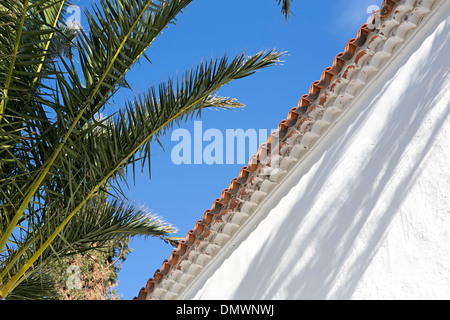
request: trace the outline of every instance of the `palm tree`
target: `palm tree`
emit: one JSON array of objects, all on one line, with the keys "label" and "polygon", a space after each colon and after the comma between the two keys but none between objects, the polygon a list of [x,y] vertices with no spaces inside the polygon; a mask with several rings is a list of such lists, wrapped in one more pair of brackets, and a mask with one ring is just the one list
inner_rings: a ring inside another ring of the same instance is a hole
[{"label": "palm tree", "polygon": [[[97,249],[112,239],[127,239],[133,236],[156,236],[171,244],[177,241],[168,236],[175,231],[172,226],[152,215],[142,208],[126,202],[114,186],[124,181],[128,170],[135,171],[135,163],[149,161],[152,143],[168,130],[193,116],[199,115],[204,108],[234,108],[243,106],[234,99],[214,95],[218,89],[233,80],[248,76],[260,69],[276,64],[282,54],[272,50],[261,52],[251,56],[240,54],[231,59],[226,56],[201,63],[184,73],[181,79],[169,79],[156,86],[150,86],[146,92],[125,103],[122,109],[104,118],[99,115],[108,113],[109,102],[120,88],[129,87],[125,77],[130,68],[143,57],[152,42],[168,24],[174,23],[176,16],[193,0],[100,0],[90,12],[86,12],[89,34],[76,25],[61,27],[69,3],[64,0],[2,0],[0,7],[0,298],[41,298],[50,297],[51,278],[43,271],[53,260]],[[109,201],[96,201],[97,194],[109,192]],[[283,1],[283,13],[287,15],[290,1]]]}]

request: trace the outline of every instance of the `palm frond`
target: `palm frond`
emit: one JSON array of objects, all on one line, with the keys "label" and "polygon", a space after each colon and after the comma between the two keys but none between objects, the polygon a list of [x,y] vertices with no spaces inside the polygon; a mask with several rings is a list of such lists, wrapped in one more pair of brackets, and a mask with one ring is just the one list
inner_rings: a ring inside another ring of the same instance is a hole
[{"label": "palm frond", "polygon": [[[123,240],[137,236],[142,237],[156,237],[164,239],[170,234],[177,232],[176,228],[164,221],[156,215],[151,213],[143,206],[139,206],[132,204],[128,204],[120,200],[116,199],[111,203],[107,203],[103,201],[98,201],[94,198],[79,212],[61,232],[59,237],[65,241],[56,240],[52,244],[53,248],[65,247],[64,242],[70,243],[73,248],[78,252],[83,248],[89,249],[93,243],[101,244],[113,239]],[[62,253],[61,249],[57,251]]]},{"label": "palm frond", "polygon": [[[125,111],[120,111],[113,123],[105,127],[108,137],[100,140],[92,136],[83,145],[87,147],[85,156],[89,154],[97,158],[89,162],[96,164],[86,171],[96,171],[100,173],[110,172],[109,177],[117,177],[113,174],[121,167],[127,168],[138,159],[144,163],[150,159],[150,144],[173,127],[194,116],[201,114],[202,110],[209,108],[233,108],[242,107],[242,104],[234,99],[218,97],[215,94],[220,88],[233,80],[248,76],[261,69],[277,63],[282,54],[270,50],[270,52],[261,52],[250,57],[243,54],[238,55],[229,62],[226,55],[221,58],[200,63],[197,67],[184,73],[182,77],[175,82],[171,79],[161,83],[157,88],[153,86],[148,89],[146,93],[138,96],[132,101],[127,101]],[[94,154],[91,150],[97,150]],[[139,151],[140,157],[136,157]]]},{"label": "palm frond", "polygon": [[277,0],[278,5],[281,5],[282,11],[282,13],[285,17],[286,21],[287,21],[290,14],[291,14],[291,10],[290,10],[293,0]]},{"label": "palm frond", "polygon": [[43,277],[36,273],[34,273],[27,277],[24,281],[20,282],[14,290],[7,296],[7,300],[40,300],[57,299],[57,294],[54,285],[54,281],[47,276]]},{"label": "palm frond", "polygon": [[[149,212],[144,207],[126,203],[118,199],[114,199],[111,203],[105,202],[103,197],[97,197],[91,199],[58,235],[47,249],[40,254],[39,259],[30,267],[33,271],[31,281],[29,276],[23,276],[17,281],[18,285],[10,292],[23,297],[24,293],[21,288],[26,288],[30,287],[38,289],[37,283],[33,277],[41,278],[40,283],[45,284],[47,280],[44,267],[57,259],[94,250],[101,250],[105,244],[112,240],[126,240],[137,236],[142,237],[156,237],[174,246],[178,239],[168,236],[177,231],[173,226],[167,223],[157,216]],[[56,214],[52,212],[47,212],[41,216],[45,216],[45,228],[42,228],[42,221],[28,221],[27,237],[16,243],[23,243],[2,259],[3,267],[0,275],[2,279],[18,277],[18,273],[23,267],[24,263],[29,261],[31,255],[40,249],[39,243],[44,242],[50,233],[57,229],[64,215]],[[45,285],[42,292],[49,288]],[[24,280],[28,283],[20,285]]]},{"label": "palm frond", "polygon": [[[13,47],[11,56],[11,60],[7,69],[6,77],[4,85],[2,89],[2,96],[3,98],[0,102],[0,122],[7,106],[8,100],[8,92],[10,89],[11,82],[16,64],[17,56],[19,51],[19,47],[21,43],[25,20],[26,19],[29,2],[29,0],[26,0],[22,3],[21,1],[13,2],[7,2],[4,4],[2,4],[2,9],[1,14],[5,16],[13,16],[17,12],[21,12],[20,16],[20,20],[19,24],[15,33],[15,39],[9,39]],[[9,12],[6,10],[10,10]]]},{"label": "palm frond", "polygon": [[[55,162],[60,158],[61,153],[72,134],[77,128],[81,120],[94,115],[116,90],[125,74],[144,52],[155,38],[191,0],[181,0],[163,1],[160,5],[156,5],[157,1],[149,0],[142,0],[130,2],[121,0],[104,1],[100,2],[101,9],[94,10],[96,16],[88,15],[90,31],[89,36],[82,32],[80,44],[80,55],[85,64],[82,64],[86,79],[91,80],[83,85],[75,71],[66,64],[66,71],[72,81],[63,81],[62,77],[58,76],[59,83],[67,88],[66,95],[74,95],[79,98],[66,99],[66,108],[76,110],[76,116],[71,118],[64,118],[64,113],[59,110],[55,110],[61,120],[59,130],[62,137],[50,158],[46,159],[36,178],[31,182],[21,203],[16,210],[4,233],[0,239],[0,250],[5,246],[7,241],[42,184],[47,177]],[[78,106],[68,103],[81,100]],[[108,54],[104,55],[105,49]],[[88,114],[83,114],[88,110]]]}]

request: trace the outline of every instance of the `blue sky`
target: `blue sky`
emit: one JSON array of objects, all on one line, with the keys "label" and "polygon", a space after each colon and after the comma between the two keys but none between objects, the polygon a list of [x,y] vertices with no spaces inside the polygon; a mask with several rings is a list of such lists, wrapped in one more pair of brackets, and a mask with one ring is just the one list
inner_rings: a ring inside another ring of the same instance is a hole
[{"label": "blue sky", "polygon": [[[237,111],[208,110],[202,114],[201,120],[204,131],[211,128],[220,130],[225,135],[226,129],[275,129],[303,94],[307,93],[312,82],[319,79],[324,69],[332,64],[335,56],[344,49],[347,41],[356,36],[359,27],[366,22],[370,15],[366,10],[371,6],[381,6],[382,0],[298,0],[293,3],[293,14],[286,23],[275,0],[194,0],[178,18],[176,25],[171,25],[153,44],[147,52],[152,64],[143,59],[126,77],[133,91],[120,91],[114,100],[114,107],[122,107],[124,102],[148,87],[193,67],[203,59],[222,56],[225,52],[231,57],[238,53],[254,54],[262,50],[275,48],[279,51],[286,51],[283,64],[265,69],[247,78],[235,81],[219,90],[218,95],[236,98],[246,107]],[[165,151],[155,143],[151,160],[151,181],[144,167],[144,174],[137,172],[135,185],[130,174],[129,183],[129,200],[142,205],[176,227],[179,231],[175,236],[185,237],[187,232],[228,186],[231,180],[237,176],[243,164],[175,165],[171,159],[171,150],[179,142],[171,141],[171,132],[161,140]],[[168,258],[173,248],[156,239],[133,239],[130,245],[133,251],[125,262],[119,276],[119,284],[116,288],[124,300],[132,299],[161,265],[164,259]],[[89,7],[90,1],[72,0],[73,4],[82,7]],[[193,122],[189,121],[183,126],[193,134]],[[85,23],[82,16],[81,25]]]}]

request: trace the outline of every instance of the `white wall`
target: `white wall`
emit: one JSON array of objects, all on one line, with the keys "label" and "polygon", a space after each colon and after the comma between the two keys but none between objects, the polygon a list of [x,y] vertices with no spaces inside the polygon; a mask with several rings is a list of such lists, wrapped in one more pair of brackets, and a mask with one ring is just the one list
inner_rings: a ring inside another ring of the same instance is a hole
[{"label": "white wall", "polygon": [[265,218],[224,261],[192,297],[198,299],[450,299],[450,57],[450,19],[447,13],[434,32],[430,32],[426,39],[398,70],[393,71],[389,81],[380,86],[375,92],[335,135],[332,140],[295,181],[284,186],[284,196],[276,202]]}]

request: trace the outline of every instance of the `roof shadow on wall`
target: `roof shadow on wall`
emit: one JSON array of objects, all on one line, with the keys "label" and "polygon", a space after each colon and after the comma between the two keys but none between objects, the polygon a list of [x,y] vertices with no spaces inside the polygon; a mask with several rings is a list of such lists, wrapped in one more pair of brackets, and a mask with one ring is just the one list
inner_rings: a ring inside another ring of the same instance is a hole
[{"label": "roof shadow on wall", "polygon": [[[442,30],[433,38],[428,39],[431,43],[427,60],[415,65],[415,71],[407,80],[408,91],[388,96],[393,92],[391,86],[399,86],[399,73],[392,75],[392,80],[383,87],[375,99],[350,119],[351,129],[341,128],[335,140],[325,151],[321,165],[312,178],[305,192],[297,195],[299,199],[286,215],[279,229],[269,237],[262,248],[248,264],[249,268],[242,281],[230,299],[350,299],[376,252],[385,233],[415,181],[420,175],[420,167],[433,147],[433,142],[450,115],[450,106],[448,102],[444,111],[433,126],[423,149],[412,160],[412,166],[402,167],[401,159],[411,153],[409,149],[424,121],[432,113],[436,112],[438,100],[448,84],[444,80],[449,80],[450,62],[447,56],[450,48],[449,19]],[[359,175],[355,178],[344,200],[342,193],[329,201],[330,204],[302,237],[303,241],[294,245],[292,243],[296,233],[302,227],[315,204],[318,195],[324,192],[324,185],[335,168],[338,160],[343,157],[353,138],[369,119],[371,108],[382,98],[396,99],[389,119],[398,119],[385,125],[382,132],[364,163]],[[371,232],[364,248],[350,259],[350,253],[377,207],[379,198],[387,189],[390,193],[388,209],[377,218],[377,225],[370,227]],[[350,270],[351,276],[345,283],[336,284],[344,267]],[[305,257],[306,252],[311,253],[310,248],[311,243],[315,244],[312,257]],[[400,181],[392,180],[400,169],[402,173]],[[407,92],[426,92],[420,98]],[[303,261],[300,267],[298,261]],[[410,64],[414,61],[404,62]]]}]

